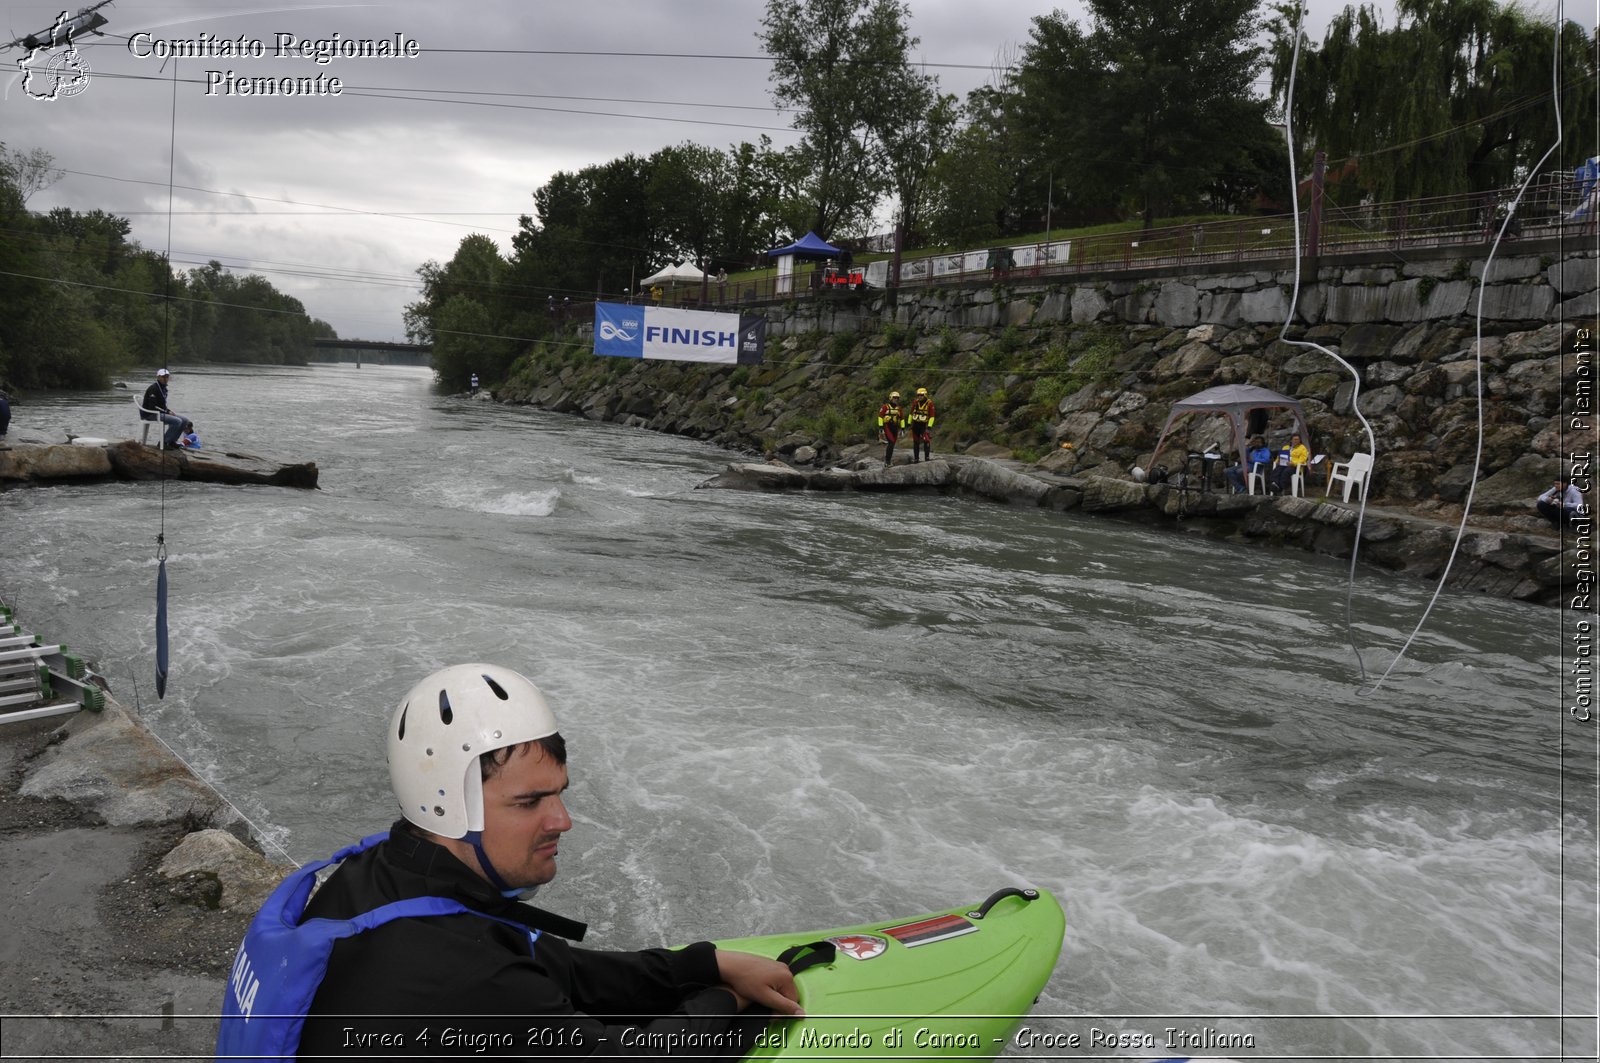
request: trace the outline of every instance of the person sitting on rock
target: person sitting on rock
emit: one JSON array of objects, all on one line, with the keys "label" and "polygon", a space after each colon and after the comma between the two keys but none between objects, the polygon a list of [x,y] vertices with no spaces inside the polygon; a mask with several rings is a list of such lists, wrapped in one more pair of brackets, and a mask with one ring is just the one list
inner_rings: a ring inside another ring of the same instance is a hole
[{"label": "person sitting on rock", "polygon": [[899,391],[891,391],[887,399],[879,408],[877,420],[881,440],[885,443],[884,462],[885,467],[892,465],[892,457],[898,436],[905,424],[905,412]]},{"label": "person sitting on rock", "polygon": [[1585,506],[1582,494],[1576,486],[1568,478],[1561,478],[1556,480],[1554,485],[1539,496],[1535,503],[1538,513],[1550,522],[1553,527],[1559,530],[1564,522],[1570,524],[1584,514]]},{"label": "person sitting on rock", "polygon": [[178,445],[185,449],[199,449],[201,445],[194,422],[185,420],[183,434],[179,437]]}]

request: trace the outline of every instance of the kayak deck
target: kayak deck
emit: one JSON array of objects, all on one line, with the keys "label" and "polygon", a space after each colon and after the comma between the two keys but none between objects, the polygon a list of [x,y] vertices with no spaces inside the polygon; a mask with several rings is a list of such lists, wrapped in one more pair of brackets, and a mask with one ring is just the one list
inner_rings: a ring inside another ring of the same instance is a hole
[{"label": "kayak deck", "polygon": [[1001,890],[981,905],[812,933],[788,934],[719,941],[717,947],[779,958],[801,946],[796,981],[806,1018],[772,1023],[747,1058],[825,1058],[836,1055],[894,1058],[990,1058],[1000,1053],[1052,974],[1062,945],[1065,922],[1059,903],[1045,890]]}]

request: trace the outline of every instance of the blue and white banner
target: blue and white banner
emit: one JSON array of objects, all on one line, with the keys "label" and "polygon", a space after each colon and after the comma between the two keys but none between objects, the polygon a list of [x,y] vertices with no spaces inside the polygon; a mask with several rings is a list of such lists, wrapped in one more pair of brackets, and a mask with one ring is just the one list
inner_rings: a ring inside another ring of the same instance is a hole
[{"label": "blue and white banner", "polygon": [[764,350],[766,319],[762,316],[662,308],[654,306],[599,302],[595,304],[594,348],[596,355],[733,364],[760,364]]}]

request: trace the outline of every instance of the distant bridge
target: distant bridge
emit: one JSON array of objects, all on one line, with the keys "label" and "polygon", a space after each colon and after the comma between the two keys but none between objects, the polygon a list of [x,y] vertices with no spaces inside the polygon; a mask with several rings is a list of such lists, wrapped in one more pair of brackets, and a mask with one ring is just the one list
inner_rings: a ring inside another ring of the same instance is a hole
[{"label": "distant bridge", "polygon": [[314,339],[313,344],[317,351],[317,360],[381,365],[431,366],[431,344],[413,344],[345,339]]}]

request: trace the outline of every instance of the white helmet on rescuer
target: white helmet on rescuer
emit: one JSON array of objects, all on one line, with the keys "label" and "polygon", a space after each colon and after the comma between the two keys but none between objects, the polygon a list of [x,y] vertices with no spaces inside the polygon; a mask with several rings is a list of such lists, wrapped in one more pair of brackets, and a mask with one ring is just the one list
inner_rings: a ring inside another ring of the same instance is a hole
[{"label": "white helmet on rescuer", "polygon": [[523,675],[507,668],[486,664],[461,664],[438,670],[416,684],[401,702],[390,723],[387,753],[391,784],[407,821],[445,838],[464,838],[482,831],[484,820],[480,755],[494,750],[551,736],[559,730],[555,718],[539,689]]}]

